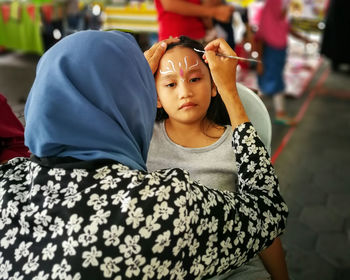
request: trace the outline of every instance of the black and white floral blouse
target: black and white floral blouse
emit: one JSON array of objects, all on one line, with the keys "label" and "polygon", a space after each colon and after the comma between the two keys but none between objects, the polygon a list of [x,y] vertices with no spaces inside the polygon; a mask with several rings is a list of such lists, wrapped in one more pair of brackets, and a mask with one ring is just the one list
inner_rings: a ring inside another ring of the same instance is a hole
[{"label": "black and white floral blouse", "polygon": [[239,187],[236,193],[216,191],[190,181],[187,172],[180,169],[163,170],[151,173],[134,170],[116,162],[101,160],[84,162],[71,159],[34,159],[16,158],[0,167],[0,279],[63,280],[92,279],[202,279],[238,267],[270,244],[286,227],[287,207],[278,191],[278,182],[264,147],[250,123],[245,123],[236,128],[233,134],[233,147],[236,153],[239,172]]}]

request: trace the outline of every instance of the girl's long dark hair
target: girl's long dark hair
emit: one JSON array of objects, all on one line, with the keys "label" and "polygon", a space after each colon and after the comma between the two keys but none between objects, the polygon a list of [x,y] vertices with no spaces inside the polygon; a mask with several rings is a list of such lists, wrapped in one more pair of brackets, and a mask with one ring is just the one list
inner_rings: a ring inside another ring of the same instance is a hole
[{"label": "girl's long dark hair", "polygon": [[[230,121],[228,113],[219,93],[214,97],[212,97],[209,107],[207,111],[206,118],[211,121],[218,125],[229,125]],[[195,48],[201,50],[205,50],[202,44],[185,36],[181,36],[179,41],[175,43],[169,44],[166,51],[178,46],[191,49],[192,51]],[[157,108],[156,121],[160,121],[168,118],[168,115],[163,108]],[[203,62],[206,66],[210,72],[208,65],[204,61],[201,53],[196,52],[198,56]]]}]

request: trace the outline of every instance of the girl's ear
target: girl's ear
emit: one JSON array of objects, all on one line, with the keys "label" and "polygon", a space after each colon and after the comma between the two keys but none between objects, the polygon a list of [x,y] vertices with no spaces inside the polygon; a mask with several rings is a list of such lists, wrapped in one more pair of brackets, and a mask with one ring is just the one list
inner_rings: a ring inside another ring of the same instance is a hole
[{"label": "girl's ear", "polygon": [[211,95],[211,97],[215,97],[217,94],[217,90],[216,86],[214,82],[212,82]]},{"label": "girl's ear", "polygon": [[162,108],[162,105],[158,96],[157,94],[157,108]]}]

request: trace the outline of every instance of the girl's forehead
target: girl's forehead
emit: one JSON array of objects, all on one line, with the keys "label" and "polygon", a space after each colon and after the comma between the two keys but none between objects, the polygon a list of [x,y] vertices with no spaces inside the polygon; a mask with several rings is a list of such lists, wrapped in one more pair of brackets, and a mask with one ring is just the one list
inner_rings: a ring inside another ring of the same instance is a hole
[{"label": "girl's forehead", "polygon": [[163,56],[160,62],[161,63],[167,63],[168,60],[171,59],[174,61],[177,60],[177,61],[181,61],[186,57],[189,62],[195,62],[196,60],[201,61],[201,59],[200,59],[195,51],[189,48],[185,47],[177,46],[167,51]]}]

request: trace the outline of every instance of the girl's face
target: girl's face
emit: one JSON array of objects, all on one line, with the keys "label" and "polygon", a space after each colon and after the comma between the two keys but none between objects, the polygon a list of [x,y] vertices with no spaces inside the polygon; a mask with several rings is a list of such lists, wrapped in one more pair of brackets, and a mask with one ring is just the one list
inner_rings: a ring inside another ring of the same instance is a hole
[{"label": "girl's face", "polygon": [[176,46],[165,53],[160,62],[155,78],[158,97],[157,107],[165,110],[169,116],[169,119],[183,123],[193,123],[202,121],[205,117],[212,97],[216,95],[216,89],[210,78],[209,70],[204,63],[192,49],[187,48],[180,46]]}]

